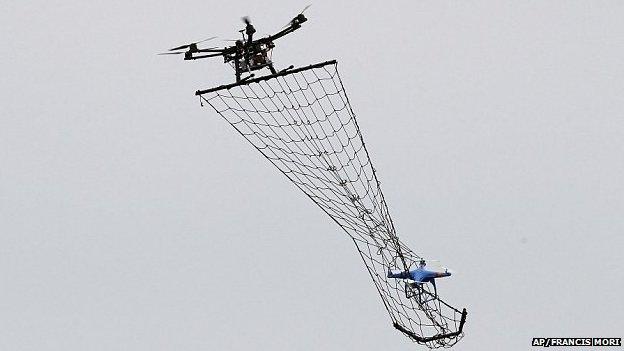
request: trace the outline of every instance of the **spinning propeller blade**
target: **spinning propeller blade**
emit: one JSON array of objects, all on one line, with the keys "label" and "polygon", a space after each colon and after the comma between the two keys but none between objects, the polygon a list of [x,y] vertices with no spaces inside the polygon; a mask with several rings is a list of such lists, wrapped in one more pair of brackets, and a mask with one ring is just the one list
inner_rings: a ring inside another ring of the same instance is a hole
[{"label": "spinning propeller blade", "polygon": [[299,14],[303,14],[308,8],[312,6],[312,4],[308,4],[308,6],[307,4]]},{"label": "spinning propeller blade", "polygon": [[300,12],[300,13],[291,20],[285,25],[282,28],[282,29],[287,27],[293,24],[293,23],[297,18],[298,16],[303,14],[306,10],[312,6],[312,4],[307,4]]},{"label": "spinning propeller blade", "polygon": [[192,45],[196,45],[200,43],[204,42],[217,38],[216,36],[208,38],[199,41],[183,45],[170,49],[168,50],[171,51],[180,50],[188,48],[192,46]]},{"label": "spinning propeller blade", "polygon": [[426,264],[425,269],[434,271],[438,272],[447,272],[453,274],[455,274],[456,271],[449,268],[441,264],[442,263],[438,260],[430,259],[425,259]]},{"label": "spinning propeller blade", "polygon": [[[185,52],[183,51],[180,51],[176,52],[169,52],[159,53],[156,55],[170,55],[185,54]],[[202,49],[200,50],[209,50],[218,49],[218,47],[211,47]]]}]

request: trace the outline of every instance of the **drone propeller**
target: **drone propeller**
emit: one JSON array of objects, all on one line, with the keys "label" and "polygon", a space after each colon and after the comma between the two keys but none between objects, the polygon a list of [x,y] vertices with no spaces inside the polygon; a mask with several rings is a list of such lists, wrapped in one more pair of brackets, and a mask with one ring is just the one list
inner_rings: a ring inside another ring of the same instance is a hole
[{"label": "drone propeller", "polygon": [[246,24],[245,30],[241,31],[241,33],[244,31],[250,39],[256,31],[254,27],[251,23],[251,21],[249,17],[247,16],[245,16],[240,19]]},{"label": "drone propeller", "polygon": [[304,15],[303,14],[306,10],[312,6],[312,4],[307,4],[300,12],[300,13],[287,23],[282,29],[287,27],[291,25],[298,19],[300,15]]},{"label": "drone propeller", "polygon": [[312,4],[309,4],[305,6],[299,14],[303,14],[308,8],[312,6]]},{"label": "drone propeller", "polygon": [[[180,51],[176,52],[169,52],[159,53],[156,55],[174,55],[183,54],[187,53],[183,51]],[[209,47],[201,50],[209,50],[218,49],[218,47]]]},{"label": "drone propeller", "polygon": [[196,46],[197,44],[211,40],[217,38],[215,35],[214,37],[212,37],[195,42],[183,45],[170,49],[168,50],[171,51],[180,50],[192,47],[192,46]]},{"label": "drone propeller", "polygon": [[434,271],[447,272],[453,274],[457,272],[443,265],[442,264],[439,260],[429,259],[424,259],[426,264],[426,268],[425,269],[433,270]]}]

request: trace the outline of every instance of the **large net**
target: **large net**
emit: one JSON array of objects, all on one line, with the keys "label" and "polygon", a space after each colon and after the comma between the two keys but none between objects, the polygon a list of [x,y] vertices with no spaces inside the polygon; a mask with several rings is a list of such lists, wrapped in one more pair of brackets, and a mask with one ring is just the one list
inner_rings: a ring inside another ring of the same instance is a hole
[{"label": "large net", "polygon": [[443,301],[430,284],[414,284],[407,280],[387,278],[388,269],[406,271],[416,268],[421,258],[398,239],[378,180],[338,72],[336,60],[197,92],[202,102],[207,103],[229,123],[343,229],[353,241],[395,327],[416,342],[435,348],[452,346],[463,336],[462,329],[466,314]]}]

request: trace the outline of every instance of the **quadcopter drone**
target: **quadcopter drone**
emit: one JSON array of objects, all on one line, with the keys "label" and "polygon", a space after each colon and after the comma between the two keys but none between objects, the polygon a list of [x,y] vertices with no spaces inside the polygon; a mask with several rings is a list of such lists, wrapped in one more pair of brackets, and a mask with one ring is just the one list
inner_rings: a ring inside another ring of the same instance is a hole
[{"label": "quadcopter drone", "polygon": [[[236,40],[233,46],[221,48],[214,47],[206,48],[198,48],[198,44],[217,38],[213,37],[196,42],[175,47],[166,52],[158,55],[184,54],[184,60],[194,60],[222,56],[225,63],[230,63],[234,69],[237,83],[253,77],[252,71],[268,68],[272,74],[278,73],[274,67],[271,57],[271,51],[275,46],[274,41],[300,28],[302,23],[308,20],[302,13],[311,5],[308,5],[296,16],[289,22],[287,26],[277,33],[263,38],[254,39],[254,34],[256,30],[248,17],[241,18],[245,24],[245,28],[239,31],[242,35],[242,39]],[[249,73],[249,76],[241,78],[244,73]],[[284,70],[292,69],[292,65]]]}]

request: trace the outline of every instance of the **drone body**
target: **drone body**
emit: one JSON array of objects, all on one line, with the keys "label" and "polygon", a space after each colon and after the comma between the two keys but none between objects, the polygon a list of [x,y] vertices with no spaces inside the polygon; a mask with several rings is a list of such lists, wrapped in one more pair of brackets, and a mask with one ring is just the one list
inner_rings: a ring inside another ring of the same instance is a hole
[{"label": "drone body", "polygon": [[[254,39],[255,29],[248,17],[242,18],[246,26],[240,31],[242,35],[242,39],[236,40],[233,46],[221,48],[213,47],[200,49],[197,45],[202,42],[216,38],[212,37],[198,42],[183,45],[170,49],[169,52],[162,53],[159,55],[180,54],[184,54],[184,60],[194,60],[222,56],[225,63],[230,63],[235,70],[236,82],[240,82],[249,79],[255,75],[251,72],[265,68],[268,68],[272,74],[276,74],[277,72],[271,59],[271,51],[275,46],[274,41],[300,28],[302,23],[308,21],[302,12],[292,19],[287,26],[277,33],[269,36],[258,39]],[[249,73],[249,76],[242,78],[244,73]]]}]

